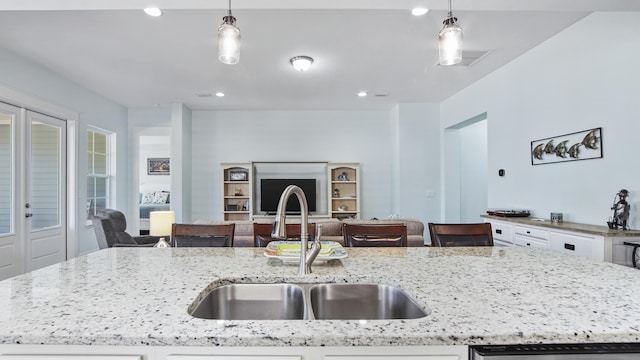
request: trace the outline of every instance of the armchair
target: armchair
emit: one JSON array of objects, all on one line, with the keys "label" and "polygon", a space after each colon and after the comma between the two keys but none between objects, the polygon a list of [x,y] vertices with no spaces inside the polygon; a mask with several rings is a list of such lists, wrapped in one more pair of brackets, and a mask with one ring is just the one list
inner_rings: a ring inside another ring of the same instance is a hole
[{"label": "armchair", "polygon": [[98,243],[100,249],[115,247],[153,247],[159,239],[159,237],[151,236],[132,236],[126,232],[126,219],[123,213],[117,210],[111,209],[99,209],[96,214],[92,219],[94,229]]}]

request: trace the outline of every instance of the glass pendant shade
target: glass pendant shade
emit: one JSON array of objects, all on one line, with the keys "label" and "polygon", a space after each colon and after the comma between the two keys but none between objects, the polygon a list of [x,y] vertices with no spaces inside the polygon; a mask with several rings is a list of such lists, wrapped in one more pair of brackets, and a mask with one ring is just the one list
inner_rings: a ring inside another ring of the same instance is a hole
[{"label": "glass pendant shade", "polygon": [[235,18],[230,15],[223,17],[223,22],[218,29],[218,60],[225,64],[236,64],[239,62],[240,50],[241,45],[240,40],[241,37],[239,28],[235,24]]},{"label": "glass pendant shade", "polygon": [[444,26],[442,30],[439,33],[439,64],[447,66],[457,64],[462,61],[463,35],[462,28],[457,23],[457,18],[450,16],[443,22]]}]

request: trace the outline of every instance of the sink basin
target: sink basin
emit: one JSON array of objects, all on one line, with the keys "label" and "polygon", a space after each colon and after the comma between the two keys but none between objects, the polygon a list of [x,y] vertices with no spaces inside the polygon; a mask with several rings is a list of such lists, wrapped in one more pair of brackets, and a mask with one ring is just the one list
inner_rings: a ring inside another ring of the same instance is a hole
[{"label": "sink basin", "polygon": [[359,283],[325,283],[317,284],[257,283],[249,284],[244,283],[225,285],[215,288],[206,294],[204,298],[191,309],[188,313],[197,318],[208,319],[237,320],[368,320],[391,319],[414,319],[427,316],[431,310],[421,308],[401,289],[386,285]]},{"label": "sink basin", "polygon": [[302,287],[294,284],[229,284],[214,289],[189,313],[194,317],[206,319],[247,320],[288,320],[303,319],[305,315],[305,300]]},{"label": "sink basin", "polygon": [[314,317],[318,319],[360,319],[364,320],[389,319],[412,319],[424,317],[429,315],[421,308],[402,290],[392,286],[373,284],[344,284],[332,283],[314,285],[310,290],[310,296]]}]

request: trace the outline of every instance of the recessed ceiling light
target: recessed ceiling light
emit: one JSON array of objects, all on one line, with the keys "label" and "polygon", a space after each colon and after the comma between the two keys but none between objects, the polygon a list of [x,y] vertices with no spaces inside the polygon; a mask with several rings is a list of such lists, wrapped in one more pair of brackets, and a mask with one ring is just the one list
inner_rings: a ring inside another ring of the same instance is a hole
[{"label": "recessed ceiling light", "polygon": [[215,96],[216,95],[218,97],[223,97],[226,95],[222,92],[216,92]]},{"label": "recessed ceiling light", "polygon": [[365,97],[367,96],[367,92],[363,91],[361,91],[357,93],[357,96],[360,97]]},{"label": "recessed ceiling light", "polygon": [[290,61],[291,65],[297,70],[301,72],[307,71],[310,68],[314,61],[312,57],[306,56],[296,56],[290,59]]},{"label": "recessed ceiling light", "polygon": [[148,8],[144,8],[144,11],[147,15],[155,17],[158,17],[162,15],[162,11],[159,8],[155,7],[146,7]]},{"label": "recessed ceiling light", "polygon": [[417,16],[421,16],[426,14],[427,12],[428,14],[429,9],[422,7],[416,7],[411,10],[412,15]]}]

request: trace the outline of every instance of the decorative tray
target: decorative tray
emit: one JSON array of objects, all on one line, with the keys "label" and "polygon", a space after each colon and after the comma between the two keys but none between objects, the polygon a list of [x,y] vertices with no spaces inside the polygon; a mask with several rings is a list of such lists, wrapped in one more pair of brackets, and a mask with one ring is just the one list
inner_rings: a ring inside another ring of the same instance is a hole
[{"label": "decorative tray", "polygon": [[[284,262],[290,262],[294,263],[299,262],[300,256],[301,241],[270,241],[267,245],[264,251],[264,256],[271,258],[281,259]],[[326,261],[338,259],[342,259],[347,257],[347,253],[340,243],[333,241],[321,241],[321,250],[314,262],[322,261]]]}]

